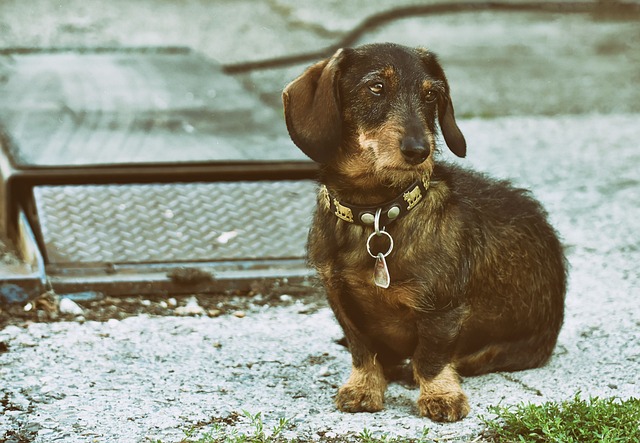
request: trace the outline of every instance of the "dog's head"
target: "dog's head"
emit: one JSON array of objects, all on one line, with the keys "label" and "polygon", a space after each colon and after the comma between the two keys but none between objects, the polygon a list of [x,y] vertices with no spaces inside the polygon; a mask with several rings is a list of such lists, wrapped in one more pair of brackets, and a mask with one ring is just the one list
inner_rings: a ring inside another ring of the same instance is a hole
[{"label": "dog's head", "polygon": [[432,154],[436,147],[437,121],[447,146],[458,156],[463,158],[466,153],[466,142],[456,123],[447,80],[443,71],[434,54],[424,49],[415,49],[393,44],[372,44],[353,49],[340,49],[330,58],[314,64],[284,89],[283,98],[286,123],[292,140],[307,155],[316,162],[334,166],[338,161],[362,172],[365,163],[367,172],[384,174],[431,170],[433,160]]}]

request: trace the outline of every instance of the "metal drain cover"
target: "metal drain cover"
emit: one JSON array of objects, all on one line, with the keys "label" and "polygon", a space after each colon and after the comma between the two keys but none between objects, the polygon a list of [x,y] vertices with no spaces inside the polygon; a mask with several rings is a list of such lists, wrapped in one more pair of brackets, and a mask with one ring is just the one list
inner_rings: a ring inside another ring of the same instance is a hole
[{"label": "metal drain cover", "polygon": [[269,259],[303,259],[305,255],[306,236],[315,204],[315,184],[311,181],[257,181],[253,182],[231,182],[164,184],[42,186],[34,188],[35,200],[48,262],[57,265],[73,264],[199,262]]},{"label": "metal drain cover", "polygon": [[[2,163],[0,194],[0,230],[15,228],[18,209],[23,209],[34,232],[48,281],[56,291],[63,281],[66,290],[97,290],[107,293],[149,293],[184,290],[173,286],[170,275],[176,268],[198,269],[230,284],[249,278],[278,279],[278,275],[310,276],[305,260],[306,237],[315,201],[315,166],[291,143],[279,109],[269,108],[239,80],[223,72],[219,64],[182,47],[141,50],[38,51],[0,55],[0,159]],[[189,286],[185,291],[216,291],[215,284]]]}]

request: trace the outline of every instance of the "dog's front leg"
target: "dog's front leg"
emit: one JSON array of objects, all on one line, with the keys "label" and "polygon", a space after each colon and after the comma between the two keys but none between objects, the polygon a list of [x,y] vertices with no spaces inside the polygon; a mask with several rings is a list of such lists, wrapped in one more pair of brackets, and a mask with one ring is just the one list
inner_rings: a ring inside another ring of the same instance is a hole
[{"label": "dog's front leg", "polygon": [[[339,390],[335,400],[336,405],[341,411],[348,412],[376,412],[383,409],[384,395],[386,387],[386,380],[384,376],[381,364],[376,361],[376,356],[369,353],[362,359],[353,357],[352,370],[349,379]],[[350,347],[353,347],[352,342],[350,342]]]},{"label": "dog's front leg", "polygon": [[377,359],[370,342],[360,331],[350,318],[347,311],[342,294],[338,291],[328,290],[328,296],[330,304],[345,334],[352,358],[352,368],[350,376],[346,383],[339,389],[335,402],[338,409],[345,412],[376,412],[383,409],[384,395],[387,384],[383,371],[382,364]]},{"label": "dog's front leg", "polygon": [[435,421],[448,422],[458,421],[466,416],[470,409],[467,398],[460,385],[460,379],[452,364],[452,357],[456,341],[464,315],[464,309],[460,307],[446,312],[432,313],[425,315],[418,323],[418,345],[412,359],[415,379],[421,389],[417,404],[420,414]]}]

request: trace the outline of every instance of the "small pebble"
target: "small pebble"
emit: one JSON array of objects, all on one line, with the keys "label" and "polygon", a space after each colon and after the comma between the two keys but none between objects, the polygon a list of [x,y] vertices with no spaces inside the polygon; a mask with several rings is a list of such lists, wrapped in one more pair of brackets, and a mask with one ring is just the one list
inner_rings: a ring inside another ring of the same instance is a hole
[{"label": "small pebble", "polygon": [[207,312],[210,318],[211,317],[217,317],[221,315],[222,311],[218,309],[209,309]]},{"label": "small pebble", "polygon": [[238,318],[242,318],[246,317],[246,312],[244,311],[235,311],[233,314],[234,316]]},{"label": "small pebble", "polygon": [[59,309],[60,313],[65,314],[77,316],[81,316],[84,312],[82,308],[78,304],[71,300],[67,298],[63,298],[60,300]]},{"label": "small pebble", "polygon": [[191,297],[187,302],[186,306],[175,308],[175,314],[183,316],[190,316],[201,315],[205,313],[204,309],[199,305],[197,300],[195,297]]},{"label": "small pebble", "polygon": [[176,299],[172,297],[167,300],[168,306],[172,307],[176,307],[177,305],[178,304]]}]

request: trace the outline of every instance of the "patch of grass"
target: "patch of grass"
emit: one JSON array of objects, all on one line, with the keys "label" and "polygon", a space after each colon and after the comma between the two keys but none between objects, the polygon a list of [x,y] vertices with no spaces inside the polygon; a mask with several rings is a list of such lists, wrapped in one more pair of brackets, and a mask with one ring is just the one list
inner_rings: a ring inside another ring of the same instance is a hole
[{"label": "patch of grass", "polygon": [[290,442],[282,436],[282,432],[286,429],[289,423],[287,419],[281,418],[276,426],[269,432],[265,428],[260,411],[254,415],[247,411],[243,411],[245,416],[249,419],[253,431],[248,433],[242,433],[221,423],[216,423],[212,425],[212,429],[198,435],[198,427],[185,431],[185,438],[179,443],[273,443]]},{"label": "patch of grass", "polygon": [[548,402],[539,405],[523,404],[512,407],[493,406],[488,409],[498,417],[490,419],[481,417],[487,427],[484,437],[495,442],[545,443],[550,442],[575,443],[614,443],[640,442],[640,398],[631,398],[624,401],[614,398],[601,399],[593,396],[589,401],[581,399],[578,392],[573,399],[562,403]]},{"label": "patch of grass", "polygon": [[427,435],[429,430],[426,426],[423,431],[421,436],[417,438],[395,437],[390,436],[386,434],[378,436],[374,436],[369,430],[365,428],[357,437],[356,443],[425,443],[433,441],[431,440],[427,440]]},{"label": "patch of grass", "polygon": [[[489,411],[497,416],[493,418],[480,417],[487,428],[477,441],[504,443],[617,443],[640,442],[640,399],[634,398],[623,400],[612,398],[601,399],[596,396],[584,401],[578,392],[573,399],[559,403],[555,402],[548,402],[541,404],[523,404],[505,407],[499,406],[489,407]],[[250,431],[239,431],[225,422],[213,423],[210,430],[202,432],[202,425],[185,432],[185,438],[179,443],[302,443],[307,440],[296,438],[289,439],[283,434],[289,428],[289,420],[281,418],[271,430],[265,427],[261,413],[254,414],[244,411],[244,415],[250,425]],[[425,427],[422,434],[414,438],[390,436],[386,434],[376,435],[367,429],[356,435],[351,436],[321,437],[320,442],[335,443],[348,441],[355,443],[426,443],[435,441],[427,437],[429,429]]]},{"label": "patch of grass", "polygon": [[[231,427],[226,423],[213,423],[210,430],[201,433],[202,426],[197,426],[185,431],[185,438],[179,443],[304,443],[308,441],[297,438],[288,439],[282,434],[289,426],[289,420],[282,418],[272,429],[266,430],[261,413],[253,414],[243,410],[244,415],[250,422],[251,431],[241,432]],[[420,438],[393,437],[386,434],[380,435],[375,435],[366,428],[360,434],[350,437],[339,436],[335,437],[324,437],[317,441],[331,443],[349,442],[358,443],[428,443],[427,436],[429,429],[425,427]],[[163,443],[160,439],[153,443]]]}]

